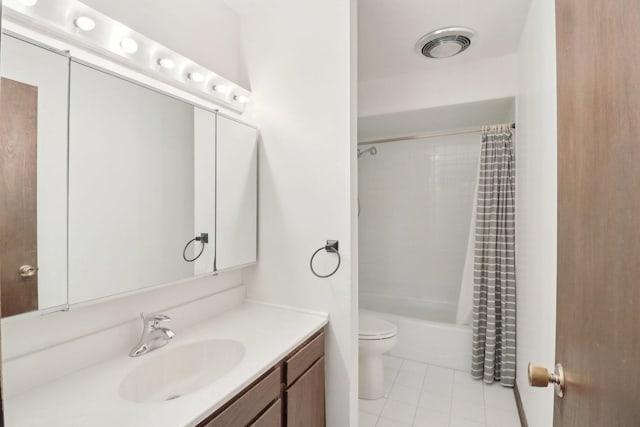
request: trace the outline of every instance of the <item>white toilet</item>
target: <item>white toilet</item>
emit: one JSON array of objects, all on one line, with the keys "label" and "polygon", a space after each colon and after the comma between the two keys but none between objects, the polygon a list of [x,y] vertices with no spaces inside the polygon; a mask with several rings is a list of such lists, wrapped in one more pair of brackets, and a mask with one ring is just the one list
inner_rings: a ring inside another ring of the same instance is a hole
[{"label": "white toilet", "polygon": [[383,319],[368,314],[360,313],[359,318],[359,398],[364,399],[378,399],[384,396],[384,372],[382,355],[392,349],[397,344],[397,327],[393,324]]}]

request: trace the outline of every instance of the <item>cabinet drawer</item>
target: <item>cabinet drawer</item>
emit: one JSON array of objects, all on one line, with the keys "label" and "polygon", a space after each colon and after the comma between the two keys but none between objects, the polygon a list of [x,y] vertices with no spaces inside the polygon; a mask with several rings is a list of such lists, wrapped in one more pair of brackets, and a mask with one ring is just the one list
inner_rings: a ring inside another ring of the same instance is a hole
[{"label": "cabinet drawer", "polygon": [[321,333],[297,352],[285,362],[286,376],[286,384],[290,385],[312,365],[316,361],[324,355],[324,342],[325,336],[323,331]]},{"label": "cabinet drawer", "polygon": [[280,394],[281,376],[281,372],[280,367],[278,367],[259,382],[254,385],[214,418],[208,422],[204,424],[204,427],[244,427],[272,402],[279,398]]},{"label": "cabinet drawer", "polygon": [[279,399],[262,415],[253,423],[249,427],[282,427],[282,401]]},{"label": "cabinet drawer", "polygon": [[286,410],[287,427],[325,427],[325,382],[324,357],[322,357],[291,386],[287,389],[286,394],[287,403]]}]

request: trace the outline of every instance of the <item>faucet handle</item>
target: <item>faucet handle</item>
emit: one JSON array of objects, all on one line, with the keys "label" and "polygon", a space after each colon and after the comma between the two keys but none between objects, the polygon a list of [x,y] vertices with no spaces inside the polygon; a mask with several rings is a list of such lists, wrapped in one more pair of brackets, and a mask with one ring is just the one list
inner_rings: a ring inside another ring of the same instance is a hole
[{"label": "faucet handle", "polygon": [[141,316],[144,322],[153,328],[157,327],[161,321],[162,322],[170,321],[172,319],[168,316],[163,314],[158,314],[147,316],[145,316],[143,312],[141,312]]},{"label": "faucet handle", "polygon": [[152,320],[154,320],[158,322],[170,321],[172,319],[168,316],[163,314],[157,314],[152,317]]}]

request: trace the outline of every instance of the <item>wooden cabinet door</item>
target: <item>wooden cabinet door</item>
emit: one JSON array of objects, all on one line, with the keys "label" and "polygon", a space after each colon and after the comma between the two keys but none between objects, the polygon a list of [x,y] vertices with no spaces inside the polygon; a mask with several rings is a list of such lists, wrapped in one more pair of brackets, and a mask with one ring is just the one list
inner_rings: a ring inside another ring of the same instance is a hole
[{"label": "wooden cabinet door", "polygon": [[214,414],[214,418],[200,424],[200,426],[207,427],[243,427],[249,425],[250,422],[268,406],[279,398],[281,391],[281,369],[278,367],[268,375],[252,386],[218,414]]},{"label": "wooden cabinet door", "polygon": [[277,401],[255,421],[248,427],[282,427],[282,402],[280,399]]},{"label": "wooden cabinet door", "polygon": [[558,89],[558,274],[556,360],[563,365],[566,377],[566,393],[564,398],[555,397],[554,425],[558,427],[623,427],[640,425],[640,307],[640,263],[638,259],[640,252],[640,51],[636,48],[640,35],[640,0],[556,0]]},{"label": "wooden cabinet door", "polygon": [[286,407],[286,427],[325,427],[325,380],[324,357],[322,357],[286,391],[287,404]]}]

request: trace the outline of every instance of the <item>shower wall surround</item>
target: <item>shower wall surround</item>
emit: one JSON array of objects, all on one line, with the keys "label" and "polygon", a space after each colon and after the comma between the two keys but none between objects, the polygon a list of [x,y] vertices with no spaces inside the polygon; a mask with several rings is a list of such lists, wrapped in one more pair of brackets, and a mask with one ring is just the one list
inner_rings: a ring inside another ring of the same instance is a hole
[{"label": "shower wall surround", "polygon": [[[394,307],[366,307],[367,301],[383,300],[402,308],[405,316],[407,310],[419,311],[426,306],[455,316],[468,238],[472,206],[477,177],[477,170],[480,148],[479,134],[470,134],[433,139],[379,144],[377,156],[363,156],[359,163],[359,192],[361,209],[359,231],[360,256],[359,261],[361,301],[365,307],[380,311],[392,312]],[[443,320],[449,322],[456,321],[452,318]],[[374,298],[378,295],[386,298]]]}]

